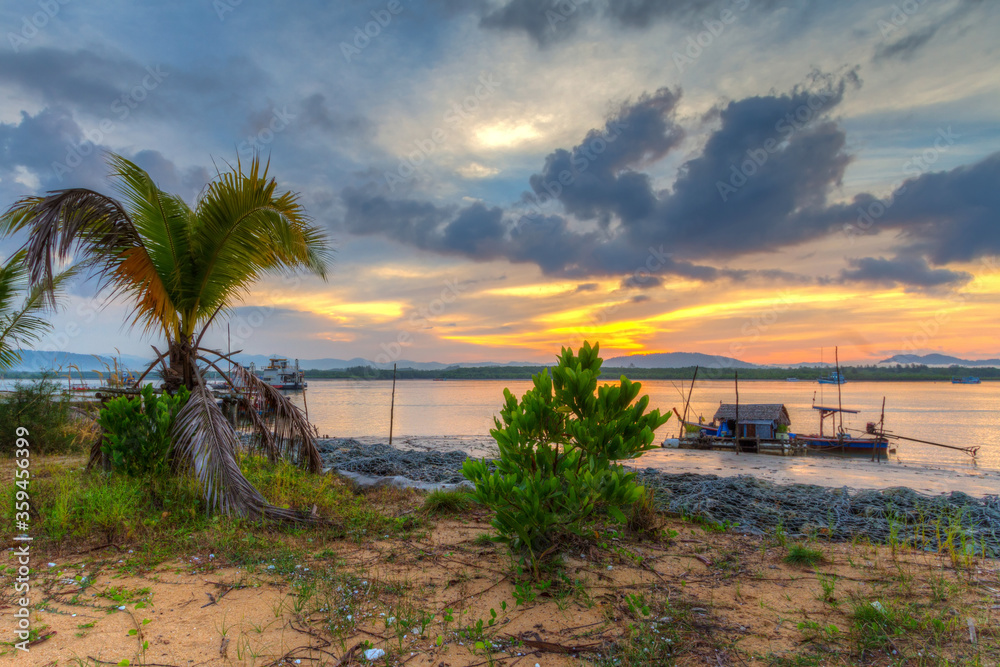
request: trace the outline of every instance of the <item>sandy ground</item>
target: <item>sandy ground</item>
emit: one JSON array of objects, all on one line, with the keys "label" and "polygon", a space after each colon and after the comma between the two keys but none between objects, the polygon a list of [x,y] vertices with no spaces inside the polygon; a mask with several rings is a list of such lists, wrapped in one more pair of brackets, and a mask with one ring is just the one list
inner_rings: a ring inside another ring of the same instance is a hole
[{"label": "sandy ground", "polygon": [[[582,547],[567,547],[564,570],[580,583],[578,593],[541,596],[522,606],[515,606],[510,562],[501,548],[476,544],[475,538],[490,529],[482,516],[464,516],[457,520],[443,520],[421,538],[364,542],[338,541],[305,557],[294,570],[276,576],[266,565],[249,570],[218,564],[206,553],[163,564],[149,572],[131,570],[127,553],[98,552],[42,564],[35,579],[46,600],[32,618],[47,638],[34,645],[29,654],[3,654],[0,663],[37,666],[143,664],[165,667],[233,665],[373,665],[344,655],[364,641],[390,652],[375,666],[452,667],[491,665],[557,667],[592,664],[587,660],[553,651],[553,647],[575,647],[598,653],[640,624],[663,623],[678,630],[679,664],[769,664],[773,656],[791,656],[809,648],[800,624],[806,620],[849,628],[849,599],[924,598],[936,580],[963,581],[943,604],[963,610],[957,637],[959,655],[974,647],[965,640],[965,615],[974,617],[979,641],[994,642],[1000,635],[1000,590],[996,589],[998,561],[971,562],[956,571],[943,555],[848,544],[823,545],[825,560],[817,569],[784,563],[785,549],[743,535],[711,534],[676,521],[677,538],[629,544],[629,560]],[[490,617],[489,609],[498,610],[497,625],[486,633],[507,645],[490,661],[451,631]],[[418,609],[434,615],[422,633],[413,629],[400,638],[386,617],[413,617]],[[637,618],[628,601],[637,594],[658,610],[651,618]],[[305,569],[330,581],[329,587],[306,587]],[[818,577],[837,578],[836,590],[824,599]],[[511,637],[540,643],[543,650],[511,645]],[[454,620],[446,625],[444,609],[454,609]],[[434,639],[442,634],[450,638],[440,647]]]},{"label": "sandy ground", "polygon": [[[650,467],[670,473],[714,474],[719,476],[750,475],[783,484],[800,483],[856,489],[879,489],[900,486],[908,487],[920,492],[932,494],[960,491],[972,495],[1000,494],[1000,471],[982,468],[935,466],[895,461],[875,463],[865,457],[837,458],[822,455],[788,456],[758,455],[711,451],[662,449],[648,452],[637,462],[639,467]],[[495,456],[495,442],[488,436],[450,436],[440,437],[402,436],[393,439],[395,447],[443,451],[462,450],[473,456]],[[363,443],[385,442],[384,438],[356,438]]]}]

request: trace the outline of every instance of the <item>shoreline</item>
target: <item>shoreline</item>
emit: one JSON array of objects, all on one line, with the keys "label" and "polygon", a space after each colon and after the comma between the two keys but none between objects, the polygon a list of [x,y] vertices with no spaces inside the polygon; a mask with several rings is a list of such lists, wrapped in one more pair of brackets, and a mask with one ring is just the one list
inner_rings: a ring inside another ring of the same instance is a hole
[{"label": "shoreline", "polygon": [[[778,484],[810,484],[832,488],[848,488],[854,490],[880,490],[902,486],[924,494],[936,495],[955,491],[978,497],[1000,494],[1000,469],[929,464],[893,460],[876,463],[862,457],[843,458],[827,455],[781,456],[695,450],[656,449],[646,453],[630,467],[637,469],[654,469],[665,474],[692,474],[725,477],[747,475]],[[404,436],[393,437],[393,448],[403,451],[444,452],[464,452],[472,457],[489,458],[497,455],[496,445],[490,436],[464,435],[438,436]],[[350,439],[364,445],[387,444],[388,438],[364,436],[351,438],[321,438],[318,442]]]},{"label": "shoreline", "polygon": [[[779,531],[798,538],[822,535],[835,540],[851,540],[861,537],[883,544],[895,540],[928,546],[928,535],[955,534],[966,536],[985,554],[1000,555],[1000,497],[997,493],[1000,471],[957,476],[957,471],[904,468],[900,464],[850,463],[851,471],[840,461],[819,461],[814,457],[773,457],[770,466],[758,456],[694,450],[694,465],[677,465],[677,450],[650,451],[631,466],[656,510],[723,529],[732,528],[750,535],[768,535]],[[335,438],[319,442],[324,468],[350,479],[362,487],[389,486],[422,490],[457,490],[471,486],[461,472],[469,450],[480,450],[472,455],[481,456],[490,439],[458,436],[450,438],[400,438],[393,447],[378,438],[355,439]],[[942,541],[929,545],[940,551]]]}]

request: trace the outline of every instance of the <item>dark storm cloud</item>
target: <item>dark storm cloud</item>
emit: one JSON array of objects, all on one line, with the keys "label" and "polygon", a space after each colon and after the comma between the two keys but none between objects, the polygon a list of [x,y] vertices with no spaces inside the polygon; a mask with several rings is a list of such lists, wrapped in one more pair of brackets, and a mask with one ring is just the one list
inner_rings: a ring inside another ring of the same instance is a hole
[{"label": "dark storm cloud", "polygon": [[503,211],[499,208],[489,208],[477,203],[460,211],[457,217],[444,228],[441,241],[444,247],[469,255],[477,256],[486,256],[495,251],[495,245],[504,239],[505,228],[501,222]]},{"label": "dark storm cloud", "polygon": [[[763,279],[802,283],[808,278],[777,269],[747,270],[720,268],[709,265],[754,253],[767,252],[844,233],[862,211],[875,211],[869,231],[900,231],[896,259],[864,258],[855,260],[836,280],[907,285],[920,288],[958,286],[969,276],[942,266],[1000,252],[1000,187],[1000,154],[947,172],[919,174],[904,183],[887,203],[863,193],[850,204],[830,204],[850,162],[844,130],[830,117],[850,86],[859,84],[854,71],[837,78],[815,74],[808,89],[731,101],[717,111],[718,124],[699,153],[683,164],[669,190],[655,191],[652,178],[637,169],[667,156],[684,134],[672,117],[678,94],[663,90],[625,106],[600,130],[590,131],[578,146],[549,153],[541,172],[529,178],[534,193],[526,195],[521,203],[534,201],[536,207],[518,219],[515,213],[476,204],[457,210],[411,199],[388,199],[373,189],[346,189],[342,195],[348,231],[360,234],[381,234],[425,250],[475,259],[535,263],[547,274],[576,277],[624,275],[622,287],[648,287],[660,284],[664,275],[677,275],[705,281]],[[544,198],[559,202],[567,215],[541,212]],[[588,142],[604,136],[604,150],[587,152]],[[614,141],[606,140],[610,131],[619,131]]]},{"label": "dark storm cloud", "polygon": [[897,230],[902,233],[902,247],[910,252],[925,255],[935,266],[953,262],[967,262],[989,256],[1000,255],[1000,191],[1000,153],[994,153],[977,163],[961,166],[948,171],[926,173],[905,181],[888,199],[880,200],[870,195],[856,197],[853,207],[841,214],[845,217],[855,214],[847,225],[857,225],[870,231]]},{"label": "dark storm cloud", "polygon": [[79,143],[83,137],[83,132],[66,107],[58,106],[45,109],[34,115],[22,111],[19,123],[0,123],[0,169],[11,170],[19,165],[37,172],[49,169],[54,156],[61,156],[67,145]]},{"label": "dark storm cloud", "polygon": [[573,277],[634,274],[647,281],[653,273],[671,274],[703,280],[712,280],[735,273],[673,259],[664,247],[638,248],[620,240],[609,240],[600,232],[573,230],[564,216],[554,215],[523,217],[515,223],[503,219],[502,210],[477,203],[464,208],[438,207],[433,204],[410,199],[388,199],[374,188],[344,188],[341,199],[345,210],[344,224],[346,231],[358,235],[381,235],[426,251],[461,256],[480,261],[503,259],[516,263],[536,264],[545,274]]},{"label": "dark storm cloud", "polygon": [[656,192],[651,177],[631,167],[661,159],[684,135],[672,118],[678,95],[664,89],[625,108],[608,123],[603,134],[619,133],[601,155],[588,155],[588,141],[600,135],[595,130],[573,151],[558,150],[549,155],[542,172],[528,179],[540,200],[547,194],[559,200],[567,212],[582,220],[596,219],[604,225],[617,218],[621,232],[635,248],[665,243],[700,257],[731,257],[812,239],[825,234],[834,222],[808,215],[809,210],[823,210],[828,193],[839,184],[850,159],[845,150],[845,131],[828,118],[830,113],[842,100],[848,85],[858,84],[852,71],[838,80],[815,74],[812,89],[799,89],[785,95],[758,96],[730,102],[718,112],[720,125],[708,139],[700,155],[686,162],[669,192]]},{"label": "dark storm cloud", "polygon": [[635,243],[650,243],[667,239],[700,256],[729,257],[806,241],[826,234],[829,222],[809,216],[811,210],[822,209],[831,190],[840,184],[851,157],[845,152],[846,132],[827,116],[842,100],[849,77],[817,91],[799,90],[787,95],[758,96],[731,102],[720,111],[720,127],[709,137],[700,155],[684,163],[670,193],[660,198],[653,215],[621,221]]},{"label": "dark storm cloud", "polygon": [[[14,178],[23,176],[23,169],[40,184],[37,192],[70,187],[100,188],[106,182],[104,178],[106,171],[102,156],[108,147],[88,142],[83,130],[74,119],[69,109],[61,105],[44,109],[33,116],[23,111],[19,123],[0,123],[0,194],[7,203],[24,195],[37,193],[23,183],[15,182]],[[66,168],[67,157],[75,151],[75,155],[69,161],[75,166]]]},{"label": "dark storm cloud", "polygon": [[849,260],[850,269],[843,270],[840,275],[842,281],[873,283],[891,287],[898,285],[923,288],[961,285],[971,280],[972,276],[965,272],[954,271],[947,269],[932,269],[923,257],[895,257],[890,259],[867,257]]},{"label": "dark storm cloud", "polygon": [[635,103],[623,105],[618,114],[607,122],[604,129],[590,131],[582,142],[571,150],[559,149],[547,156],[543,171],[530,177],[529,182],[535,194],[552,196],[560,201],[567,212],[583,220],[602,218],[606,224],[613,213],[624,219],[635,219],[651,214],[656,202],[649,177],[632,169],[657,161],[678,145],[685,133],[674,121],[674,112],[681,93],[662,89],[651,96],[644,96]]},{"label": "dark storm cloud", "polygon": [[[22,111],[20,123],[0,124],[0,192],[5,202],[11,202],[23,196],[64,188],[83,187],[109,193],[108,169],[104,158],[110,148],[103,144],[88,141],[87,134],[76,122],[67,107],[57,106],[44,109],[34,116]],[[163,190],[183,196],[187,201],[192,202],[212,176],[206,169],[197,167],[185,169],[180,168],[157,151],[145,150],[126,155],[149,173]],[[25,176],[37,179],[39,187],[33,188],[25,184]]]}]

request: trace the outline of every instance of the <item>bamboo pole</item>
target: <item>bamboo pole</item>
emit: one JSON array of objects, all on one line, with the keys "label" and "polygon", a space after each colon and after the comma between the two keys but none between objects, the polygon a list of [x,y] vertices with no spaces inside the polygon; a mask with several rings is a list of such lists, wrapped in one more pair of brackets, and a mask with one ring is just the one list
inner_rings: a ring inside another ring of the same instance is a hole
[{"label": "bamboo pole", "polygon": [[396,381],[396,365],[394,362],[392,389],[391,398],[390,419],[389,440],[389,444],[392,445],[393,435],[394,406],[394,401]]},{"label": "bamboo pole", "polygon": [[844,449],[843,438],[843,415],[841,389],[842,379],[839,364],[839,347],[835,346],[835,356],[836,378],[838,393],[839,426],[838,433],[838,440],[841,444],[841,448]]},{"label": "bamboo pole", "polygon": [[886,397],[883,397],[881,412],[879,431],[878,435],[873,445],[873,461],[880,462],[880,452],[878,449],[878,444],[881,439],[883,439],[884,433],[884,414]]},{"label": "bamboo pole", "polygon": [[734,446],[737,455],[740,455],[740,449],[739,433],[740,429],[739,424],[739,402],[738,379],[738,371],[734,371],[735,392],[736,396],[735,411]]},{"label": "bamboo pole", "polygon": [[681,421],[679,438],[683,437],[685,427],[684,422],[686,422],[687,418],[690,401],[694,386],[699,370],[699,366],[696,365],[692,381],[685,404],[684,412]]}]

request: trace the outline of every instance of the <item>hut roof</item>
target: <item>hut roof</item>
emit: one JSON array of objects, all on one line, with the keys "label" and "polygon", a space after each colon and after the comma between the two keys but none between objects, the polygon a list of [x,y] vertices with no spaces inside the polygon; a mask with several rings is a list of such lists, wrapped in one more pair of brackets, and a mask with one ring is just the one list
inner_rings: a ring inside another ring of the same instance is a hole
[{"label": "hut roof", "polygon": [[[783,404],[739,404],[739,417],[741,422],[748,421],[757,421],[761,420],[774,421],[781,425],[791,425],[790,418],[787,410]],[[714,416],[715,420],[736,420],[736,404],[721,404]]]}]

